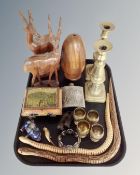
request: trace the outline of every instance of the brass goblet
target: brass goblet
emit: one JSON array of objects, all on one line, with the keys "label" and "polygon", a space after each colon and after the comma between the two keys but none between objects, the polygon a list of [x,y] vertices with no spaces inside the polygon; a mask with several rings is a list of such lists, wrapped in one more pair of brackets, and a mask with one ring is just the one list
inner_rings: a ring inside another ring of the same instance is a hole
[{"label": "brass goblet", "polygon": [[77,131],[80,138],[85,138],[88,134],[90,130],[90,125],[88,121],[84,120],[80,120],[77,125]]},{"label": "brass goblet", "polygon": [[102,125],[98,124],[93,124],[90,131],[90,139],[94,142],[98,142],[102,137],[103,139],[104,133],[104,129]]},{"label": "brass goblet", "polygon": [[97,111],[95,110],[89,110],[86,117],[87,119],[91,124],[96,123],[99,121],[99,115]]},{"label": "brass goblet", "polygon": [[78,121],[83,120],[85,118],[86,114],[86,112],[84,108],[78,107],[74,110],[73,116],[74,118],[74,122],[77,126]]}]

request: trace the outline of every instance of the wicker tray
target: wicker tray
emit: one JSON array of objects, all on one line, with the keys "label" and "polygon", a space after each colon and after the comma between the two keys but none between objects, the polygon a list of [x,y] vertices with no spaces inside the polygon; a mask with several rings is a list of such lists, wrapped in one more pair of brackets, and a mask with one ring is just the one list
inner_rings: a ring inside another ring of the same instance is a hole
[{"label": "wicker tray", "polygon": [[[60,163],[56,162],[43,158],[36,157],[30,156],[25,156],[18,154],[17,150],[19,147],[26,146],[26,145],[20,142],[18,138],[22,135],[21,134],[20,129],[26,119],[26,118],[20,116],[17,128],[17,130],[14,143],[14,150],[17,157],[20,161],[26,164],[34,166],[36,165],[43,166],[48,166],[52,165],[57,166],[85,166],[111,166],[116,164],[120,162],[124,156],[126,151],[126,144],[123,129],[119,110],[116,96],[115,92],[114,83],[113,85],[114,95],[117,113],[118,121],[121,137],[121,143],[120,148],[118,152],[115,157],[114,157],[109,161],[103,164],[96,164],[98,165],[90,164],[86,164],[74,162],[72,163]],[[42,129],[45,125],[50,130],[51,134],[53,137],[53,141],[57,146],[57,138],[58,132],[56,127],[58,123],[61,118],[61,116],[57,116],[56,118],[44,117],[38,117],[35,119],[35,123],[36,121],[38,127],[42,130]],[[100,117],[100,122],[105,128],[104,114],[105,106],[104,104],[94,103],[90,103],[86,102],[86,110],[88,110],[92,108],[96,109],[99,113]],[[86,138],[81,142],[80,147],[92,149],[90,148],[96,148],[100,146],[104,141],[106,137],[106,129],[103,139],[97,143],[95,144],[89,140],[91,139]],[[69,84],[72,81],[66,80],[64,76],[62,71],[60,68],[59,74],[60,86],[64,86]],[[106,88],[108,91],[108,81],[111,77],[113,80],[111,70],[107,64],[105,68],[106,70]],[[84,87],[85,79],[85,72],[83,72],[82,77],[78,81],[74,82],[75,85],[79,85]],[[46,143],[48,143],[45,138],[44,134],[42,132],[42,138],[41,142]],[[31,75],[29,75],[28,84],[27,82],[27,87],[30,87],[31,83]],[[92,60],[87,60],[86,63],[88,64],[92,63]],[[66,111],[68,110],[72,110],[75,108],[68,108],[64,110]],[[74,127],[74,126],[75,125],[71,126]]]}]

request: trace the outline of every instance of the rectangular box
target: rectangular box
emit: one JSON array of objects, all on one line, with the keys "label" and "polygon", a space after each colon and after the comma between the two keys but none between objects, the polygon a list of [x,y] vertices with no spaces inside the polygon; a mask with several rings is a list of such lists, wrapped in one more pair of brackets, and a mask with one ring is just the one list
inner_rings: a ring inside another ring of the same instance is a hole
[{"label": "rectangular box", "polygon": [[62,113],[62,92],[61,88],[37,87],[28,87],[26,90],[23,104],[22,109],[22,111],[21,115],[24,116],[28,116],[31,114],[40,115],[38,116],[43,116],[48,114],[57,115],[61,115]]}]

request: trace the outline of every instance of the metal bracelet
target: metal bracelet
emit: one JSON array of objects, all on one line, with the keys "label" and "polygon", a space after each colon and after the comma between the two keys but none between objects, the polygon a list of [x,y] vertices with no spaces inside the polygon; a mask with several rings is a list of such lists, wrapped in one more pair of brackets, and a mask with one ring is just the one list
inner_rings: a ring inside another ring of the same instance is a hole
[{"label": "metal bracelet", "polygon": [[[75,131],[71,129],[67,129],[67,130],[62,131],[60,135],[58,137],[58,143],[59,147],[68,148],[69,149],[74,148],[78,148],[79,147],[81,142],[81,139],[78,135],[76,131],[75,133]],[[74,143],[74,145],[64,145],[63,141],[62,143],[62,138],[66,136],[67,135],[73,135],[76,139],[77,137],[77,142]]]}]

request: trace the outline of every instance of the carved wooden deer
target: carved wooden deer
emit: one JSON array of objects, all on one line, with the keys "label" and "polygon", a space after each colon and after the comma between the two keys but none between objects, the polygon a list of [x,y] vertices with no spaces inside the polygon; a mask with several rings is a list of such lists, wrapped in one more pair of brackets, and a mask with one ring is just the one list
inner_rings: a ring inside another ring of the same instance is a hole
[{"label": "carved wooden deer", "polygon": [[48,34],[46,35],[40,36],[42,35],[38,34],[33,24],[33,20],[31,11],[28,11],[28,17],[29,19],[27,20],[22,13],[21,11],[20,13],[20,17],[21,15],[22,19],[26,25],[25,30],[27,33],[27,43],[28,47],[34,54],[34,55],[26,59],[24,66],[24,71],[32,73],[33,77],[32,80],[32,84],[33,86],[37,77],[39,81],[41,84],[41,77],[44,76],[49,75],[49,79],[48,84],[50,85],[52,74],[55,73],[56,81],[58,83],[59,83],[58,78],[58,72],[57,72],[59,68],[60,58],[61,55],[59,49],[59,44],[61,33],[61,18],[60,16],[58,30],[56,36],[52,33],[50,16],[48,16]]}]

